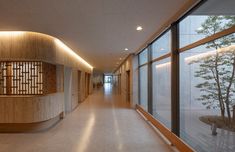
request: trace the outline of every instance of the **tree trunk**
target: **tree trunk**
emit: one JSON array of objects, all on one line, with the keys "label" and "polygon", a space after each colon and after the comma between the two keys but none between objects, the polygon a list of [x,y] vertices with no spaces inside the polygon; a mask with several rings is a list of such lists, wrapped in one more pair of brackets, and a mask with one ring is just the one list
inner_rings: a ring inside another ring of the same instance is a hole
[{"label": "tree trunk", "polygon": [[225,117],[225,109],[224,108],[220,108],[221,112],[221,115],[224,122],[225,118],[224,120]]},{"label": "tree trunk", "polygon": [[235,123],[235,104],[233,107],[233,120]]},{"label": "tree trunk", "polygon": [[231,122],[231,115],[228,101],[226,101],[226,107],[228,118],[228,123],[230,126]]},{"label": "tree trunk", "polygon": [[[221,115],[224,121],[225,113],[225,109],[224,102],[222,96],[220,84],[220,81],[218,69],[218,62],[219,54],[220,53],[216,52],[215,65],[215,79],[218,89],[218,97],[220,106],[221,114]],[[217,50],[217,47],[216,48]]]},{"label": "tree trunk", "polygon": [[226,91],[226,100],[225,101],[227,113],[229,121],[228,122],[230,126],[231,124],[231,116],[229,104],[229,96],[231,87],[233,82],[235,71],[235,56],[233,59],[233,69],[232,74],[230,79],[229,84]]}]

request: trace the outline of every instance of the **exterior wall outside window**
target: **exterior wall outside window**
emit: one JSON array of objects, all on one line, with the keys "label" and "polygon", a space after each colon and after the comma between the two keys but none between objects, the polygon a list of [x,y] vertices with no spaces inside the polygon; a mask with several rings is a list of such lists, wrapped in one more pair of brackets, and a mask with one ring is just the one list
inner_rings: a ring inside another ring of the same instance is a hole
[{"label": "exterior wall outside window", "polygon": [[171,32],[170,30],[168,31],[162,36],[158,39],[152,44],[152,59],[155,59],[161,56],[171,52]]},{"label": "exterior wall outside window", "polygon": [[139,65],[140,65],[144,64],[148,62],[148,52],[146,48],[144,51],[139,54]]},{"label": "exterior wall outside window", "polygon": [[147,112],[148,108],[148,78],[147,69],[147,65],[145,66],[143,66],[139,68],[140,72],[140,86],[139,84],[140,90],[140,104]]},{"label": "exterior wall outside window", "polygon": [[[223,151],[234,151],[235,147],[234,145],[235,133],[229,125],[223,122],[221,114],[221,106],[218,97],[218,91],[222,92],[224,102],[226,99],[227,90],[231,81],[229,100],[229,110],[231,114],[233,109],[232,107],[235,103],[235,87],[234,85],[235,79],[231,77],[233,76],[235,53],[235,47],[234,34],[212,41],[216,43],[222,42],[225,40],[232,40],[233,42],[226,45],[224,43],[222,47],[217,49],[212,47],[208,48],[211,43],[206,44],[181,53],[180,58],[180,87],[180,127],[181,125],[180,133],[181,137],[198,151],[216,150]],[[210,126],[214,123],[218,126],[217,135],[213,136]],[[225,111],[225,121],[228,120],[228,115]],[[222,102],[225,106],[225,110],[227,112],[226,103]],[[218,76],[220,78],[218,83],[216,77]],[[225,146],[220,146],[222,142]],[[230,124],[234,124],[233,120]],[[219,66],[216,66],[217,62]],[[205,138],[205,141],[201,140]]]},{"label": "exterior wall outside window", "polygon": [[170,129],[171,127],[171,77],[171,67],[170,58],[166,58],[158,62],[154,62],[152,65],[153,81],[152,79],[153,87],[153,94],[152,92],[153,98],[153,116],[157,119],[159,120]]},{"label": "exterior wall outside window", "polygon": [[[180,137],[197,151],[221,151],[230,152],[235,151],[234,141],[235,142],[235,123],[233,120],[228,121],[230,116],[232,120],[233,108],[235,98],[234,85],[235,81],[233,77],[235,53],[235,34],[231,34],[214,40],[203,45],[198,46],[180,53]],[[229,0],[222,3],[216,0],[214,1],[208,1],[185,18],[179,23],[180,34],[179,36],[180,40],[179,44],[180,48],[189,45],[202,39],[224,31],[235,25],[235,19],[234,12],[231,8],[232,3],[235,4],[235,2]],[[228,104],[226,104],[226,97],[228,97]],[[213,128],[218,128],[212,132]],[[224,114],[222,114],[223,109],[225,110]],[[229,112],[231,116],[228,115]]]}]

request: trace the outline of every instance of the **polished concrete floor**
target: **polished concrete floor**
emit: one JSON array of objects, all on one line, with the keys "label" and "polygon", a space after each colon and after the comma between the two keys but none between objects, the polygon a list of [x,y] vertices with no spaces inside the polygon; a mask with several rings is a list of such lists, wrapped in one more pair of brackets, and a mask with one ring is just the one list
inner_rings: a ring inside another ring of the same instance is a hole
[{"label": "polished concrete floor", "polygon": [[144,120],[135,110],[129,108],[128,104],[122,100],[121,95],[114,91],[111,85],[107,84],[104,89],[97,90],[90,96],[74,111],[68,115],[54,127],[46,131],[37,133],[15,134],[0,134],[0,152],[119,152],[164,152],[173,151],[172,147],[165,142]]}]

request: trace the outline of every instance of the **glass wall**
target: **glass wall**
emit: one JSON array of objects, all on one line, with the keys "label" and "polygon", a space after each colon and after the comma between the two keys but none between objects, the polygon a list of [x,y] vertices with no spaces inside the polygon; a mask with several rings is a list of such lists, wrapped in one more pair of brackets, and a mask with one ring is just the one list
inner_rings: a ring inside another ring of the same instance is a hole
[{"label": "glass wall", "polygon": [[152,80],[153,90],[152,88],[153,94],[152,92],[153,98],[152,96],[153,108],[153,116],[159,120],[169,128],[171,128],[171,77],[171,65],[170,58],[167,58],[160,61],[152,63],[152,76],[153,74]]},{"label": "glass wall", "polygon": [[153,59],[152,68],[152,108],[153,116],[160,121],[170,129],[171,127],[171,75],[171,60],[170,56],[171,50],[171,32],[169,29],[168,31],[154,41],[152,45],[152,61]]},{"label": "glass wall", "polygon": [[[235,0],[211,0],[201,2],[190,14],[179,20],[177,25],[173,25],[163,34],[151,43],[148,47],[151,51],[144,50],[139,56],[140,97],[141,105],[145,107],[145,110],[151,109],[152,115],[159,121],[182,139],[196,151],[203,152],[235,152],[235,56],[235,12],[234,8],[235,4]],[[176,44],[171,43],[172,36],[180,39]],[[148,73],[151,74],[151,79],[147,79]],[[148,97],[149,91],[152,91],[150,99]],[[148,56],[151,56],[151,60],[148,62]],[[173,50],[171,48],[177,48],[179,45],[179,49]],[[174,34],[179,33],[179,35],[171,35]],[[172,112],[177,115],[172,115]],[[174,60],[171,61],[172,56]]]},{"label": "glass wall", "polygon": [[140,104],[147,112],[148,108],[148,72],[147,74],[148,70],[147,65],[141,67],[139,68],[140,76],[139,74],[140,78],[140,85],[139,83],[140,91]]},{"label": "glass wall", "polygon": [[142,50],[144,51],[139,54],[139,65],[140,65],[144,64],[148,62],[148,51],[146,48],[145,50]]},{"label": "glass wall", "polygon": [[201,39],[222,31],[231,27],[234,26],[235,21],[234,20],[234,15],[235,15],[233,6],[235,6],[235,1],[231,0],[227,0],[223,1],[219,0],[212,0],[205,3],[191,14],[185,18],[179,23],[180,33],[180,47],[183,47],[190,44],[195,42]]},{"label": "glass wall", "polygon": [[168,53],[170,53],[171,49],[171,32],[170,30],[168,31],[154,42],[152,45],[152,59],[155,59],[159,57]]},{"label": "glass wall", "polygon": [[[180,127],[181,125],[180,133],[181,137],[197,150],[200,151],[235,151],[235,122],[232,117],[233,107],[235,104],[235,80],[234,76],[235,60],[235,34],[231,35],[227,36],[187,51],[180,54],[180,103]],[[213,133],[212,126],[219,128]],[[211,45],[216,44],[218,45]]]},{"label": "glass wall", "polygon": [[[180,137],[190,145],[197,151],[203,152],[210,151],[221,152],[219,151],[228,152],[235,151],[235,116],[232,115],[235,103],[235,81],[234,77],[235,57],[235,35],[233,34],[228,35],[191,49],[180,53]],[[217,33],[222,32],[235,25],[235,10],[230,6],[235,6],[235,1],[228,0],[224,1],[213,0],[205,2],[205,3],[180,22],[180,48],[191,44],[209,36],[212,36]]]}]

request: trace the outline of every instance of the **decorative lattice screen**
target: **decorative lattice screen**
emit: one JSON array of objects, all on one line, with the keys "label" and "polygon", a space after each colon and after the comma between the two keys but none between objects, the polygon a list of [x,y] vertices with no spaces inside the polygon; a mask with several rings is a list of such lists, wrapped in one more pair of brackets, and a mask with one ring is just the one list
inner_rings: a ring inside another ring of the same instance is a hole
[{"label": "decorative lattice screen", "polygon": [[19,62],[1,61],[0,64],[0,95],[38,95],[43,94],[43,69],[42,62]]}]

